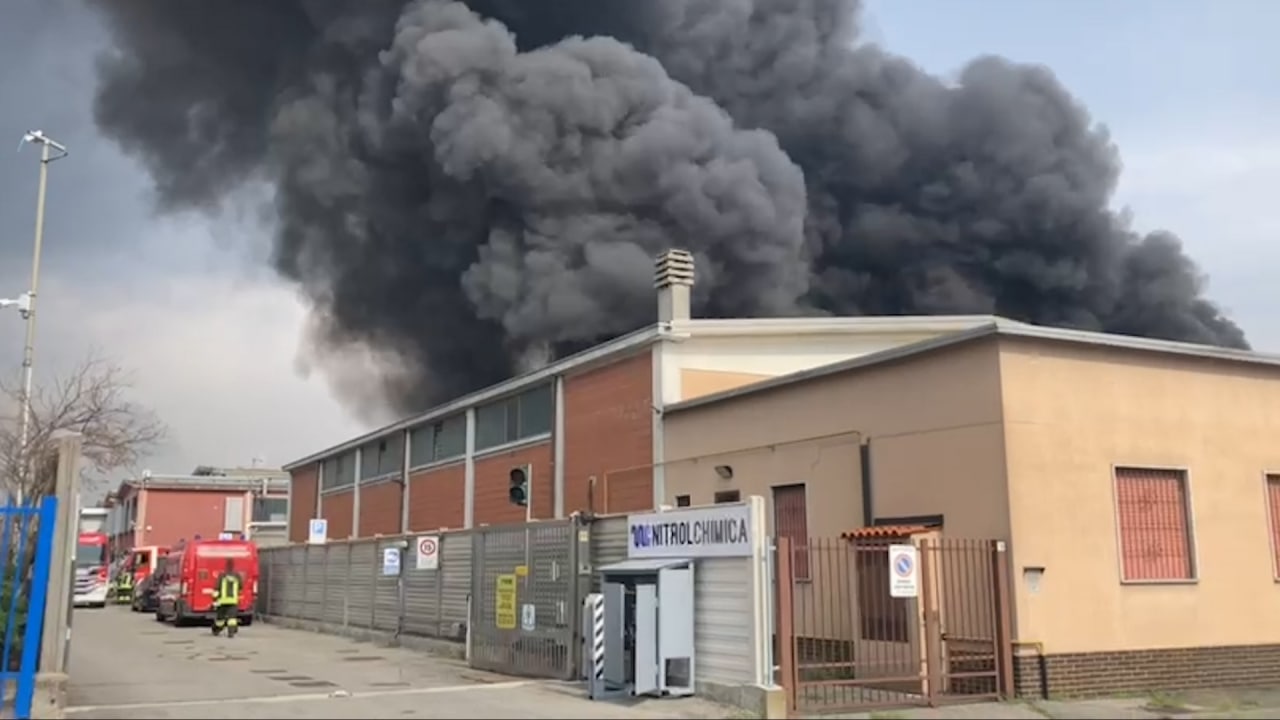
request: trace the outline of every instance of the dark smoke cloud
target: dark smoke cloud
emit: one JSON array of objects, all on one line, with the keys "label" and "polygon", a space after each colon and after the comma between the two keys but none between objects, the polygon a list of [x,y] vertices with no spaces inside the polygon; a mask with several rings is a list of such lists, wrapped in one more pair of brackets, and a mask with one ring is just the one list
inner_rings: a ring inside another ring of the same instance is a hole
[{"label": "dark smoke cloud", "polygon": [[392,408],[409,412],[653,319],[651,255],[672,246],[694,250],[700,266],[695,301],[705,315],[868,314],[991,312],[1040,323],[1246,347],[1244,334],[1203,296],[1197,269],[1170,233],[1139,236],[1109,205],[1121,167],[1116,147],[1047,70],[984,56],[948,83],[875,46],[858,43],[854,0],[473,0],[467,4],[389,0],[174,0],[143,2],[92,1],[110,22],[117,50],[103,59],[96,108],[98,126],[150,168],[161,209],[218,208],[245,183],[264,181],[274,188],[276,268],[303,288],[318,313],[321,347],[369,346],[403,363],[380,387]]}]

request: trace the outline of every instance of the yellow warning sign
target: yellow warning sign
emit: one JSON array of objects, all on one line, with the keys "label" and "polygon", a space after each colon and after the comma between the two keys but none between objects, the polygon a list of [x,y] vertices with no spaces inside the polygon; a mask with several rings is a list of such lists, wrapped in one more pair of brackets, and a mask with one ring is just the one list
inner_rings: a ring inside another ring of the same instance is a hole
[{"label": "yellow warning sign", "polygon": [[515,629],[517,625],[517,584],[516,575],[512,574],[497,575],[496,584],[496,627],[500,629]]},{"label": "yellow warning sign", "polygon": [[528,566],[524,565],[517,565],[514,569],[515,574],[519,577],[524,577],[528,576],[529,572]]}]

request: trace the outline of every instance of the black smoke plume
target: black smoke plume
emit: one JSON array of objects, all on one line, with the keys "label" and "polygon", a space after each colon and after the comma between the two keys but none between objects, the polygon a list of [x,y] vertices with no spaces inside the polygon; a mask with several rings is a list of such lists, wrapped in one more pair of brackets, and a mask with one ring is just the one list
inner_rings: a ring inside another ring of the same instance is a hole
[{"label": "black smoke plume", "polygon": [[1116,147],[1048,70],[987,56],[969,63],[952,82],[935,77],[879,47],[858,42],[856,0],[473,0],[467,3],[389,0],[90,0],[109,22],[116,46],[102,61],[95,110],[99,127],[147,166],[162,209],[217,209],[240,187],[264,181],[274,192],[276,269],[301,287],[315,308],[323,348],[367,347],[400,360],[378,388],[390,408],[409,412],[652,320],[652,255],[671,246],[690,249],[698,261],[697,310],[703,315],[994,313],[1040,323],[1246,348],[1243,332],[1202,296],[1198,270],[1171,233],[1138,234],[1109,206],[1121,168]]}]

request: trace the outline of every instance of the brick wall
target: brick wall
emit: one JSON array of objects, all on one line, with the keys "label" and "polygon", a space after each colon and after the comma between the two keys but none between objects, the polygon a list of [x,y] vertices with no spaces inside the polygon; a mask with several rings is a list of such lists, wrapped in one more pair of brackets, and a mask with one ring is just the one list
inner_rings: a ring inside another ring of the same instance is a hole
[{"label": "brick wall", "polygon": [[318,463],[291,470],[291,491],[290,512],[288,528],[290,542],[306,542],[309,530],[309,522],[315,512],[315,504],[318,487]]},{"label": "brick wall", "polygon": [[1272,685],[1280,675],[1280,645],[1249,645],[1245,646],[1215,646],[1092,653],[1056,654],[1042,657],[1023,655],[1015,658],[1015,684],[1020,697],[1084,697],[1127,693],[1211,688]]},{"label": "brick wall", "polygon": [[321,496],[321,516],[327,520],[328,539],[335,540],[345,540],[351,537],[352,528],[354,497],[351,490]]},{"label": "brick wall", "polygon": [[424,531],[445,528],[462,528],[465,523],[465,465],[461,460],[453,464],[414,473],[410,477],[409,524],[410,531]]},{"label": "brick wall", "polygon": [[400,533],[401,507],[401,484],[397,481],[388,481],[384,480],[367,486],[362,485],[360,489],[360,512],[359,535],[363,537],[371,537],[377,534],[391,535]]},{"label": "brick wall", "polygon": [[475,525],[525,522],[526,508],[512,504],[509,499],[510,471],[512,467],[528,464],[532,466],[531,506],[534,518],[554,518],[554,507],[553,450],[550,441],[484,456],[475,460]]},{"label": "brick wall", "polygon": [[[627,498],[644,498],[643,509],[652,506],[652,471],[648,466],[652,463],[653,443],[652,425],[653,409],[652,355],[647,349],[640,354],[567,378],[564,391],[565,513],[586,509],[604,513],[604,486],[607,472],[619,477],[609,495]],[[594,492],[589,491],[589,480],[593,475],[598,479]]]},{"label": "brick wall", "polygon": [[139,503],[139,514],[137,520],[137,546],[156,545],[170,547],[182,539],[191,540],[196,534],[205,539],[216,539],[224,529],[225,513],[225,504],[228,497],[241,498],[246,510],[250,499],[246,491],[188,490],[149,488],[141,491],[146,503]]}]

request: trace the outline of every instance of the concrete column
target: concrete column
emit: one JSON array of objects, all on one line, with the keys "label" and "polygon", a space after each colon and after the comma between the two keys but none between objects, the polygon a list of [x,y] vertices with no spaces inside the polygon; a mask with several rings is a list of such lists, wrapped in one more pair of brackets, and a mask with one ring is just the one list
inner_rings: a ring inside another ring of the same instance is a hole
[{"label": "concrete column", "polygon": [[466,412],[465,472],[464,513],[464,528],[470,528],[474,526],[475,503],[475,465],[474,461],[475,447],[475,408],[471,407]]},{"label": "concrete column", "polygon": [[564,401],[565,381],[563,376],[556,376],[554,385],[553,428],[553,480],[554,518],[565,518],[565,424]]},{"label": "concrete column", "polygon": [[80,467],[82,440],[80,434],[68,434],[56,439],[58,456],[55,495],[59,501],[50,567],[48,591],[42,627],[40,673],[66,673],[71,637],[72,599],[74,588],[74,558],[79,528]]}]

